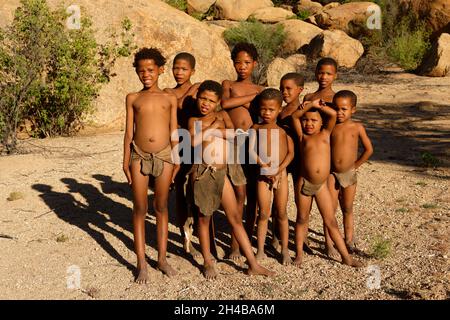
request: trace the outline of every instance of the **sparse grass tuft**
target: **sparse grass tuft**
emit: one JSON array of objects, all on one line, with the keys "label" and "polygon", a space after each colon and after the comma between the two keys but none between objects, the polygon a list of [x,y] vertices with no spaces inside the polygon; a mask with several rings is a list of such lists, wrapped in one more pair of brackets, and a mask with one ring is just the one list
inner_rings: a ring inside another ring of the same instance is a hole
[{"label": "sparse grass tuft", "polygon": [[434,203],[425,203],[427,204],[423,204],[421,207],[425,209],[434,209],[438,208],[438,205]]},{"label": "sparse grass tuft", "polygon": [[395,212],[402,213],[410,212],[409,211],[409,209],[407,208],[401,207],[403,208],[399,208],[395,210]]},{"label": "sparse grass tuft", "polygon": [[441,160],[439,159],[435,156],[428,152],[422,152],[421,155],[422,162],[424,166],[429,167],[435,168],[439,166],[441,164]]},{"label": "sparse grass tuft", "polygon": [[69,237],[64,234],[60,234],[62,235],[57,236],[56,241],[59,242],[67,242],[69,239]]},{"label": "sparse grass tuft", "polygon": [[378,259],[383,259],[387,257],[390,253],[391,249],[391,241],[383,238],[384,237],[378,236],[373,240],[371,255],[372,257]]}]

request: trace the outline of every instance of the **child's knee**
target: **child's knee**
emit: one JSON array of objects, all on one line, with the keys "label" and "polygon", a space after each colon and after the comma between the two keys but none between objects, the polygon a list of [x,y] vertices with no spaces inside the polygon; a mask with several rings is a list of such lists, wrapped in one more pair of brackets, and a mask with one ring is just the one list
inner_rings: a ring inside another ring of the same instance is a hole
[{"label": "child's knee", "polygon": [[343,215],[352,215],[353,213],[353,205],[347,205],[349,206],[344,206],[341,208]]},{"label": "child's knee", "polygon": [[270,213],[266,212],[259,212],[259,215],[258,216],[260,221],[268,221],[269,217],[270,217]]},{"label": "child's knee", "polygon": [[278,212],[277,215],[277,220],[281,222],[284,222],[288,220],[287,213],[285,212],[281,212],[283,213]]},{"label": "child's knee", "polygon": [[146,216],[148,209],[148,205],[144,204],[134,204],[133,209],[133,214],[138,215]]},{"label": "child's knee", "polygon": [[299,214],[301,215],[298,215],[296,220],[296,224],[305,224],[309,222],[309,215],[303,214]]},{"label": "child's knee", "polygon": [[153,204],[154,204],[154,208],[155,212],[160,213],[166,212],[168,209],[168,207],[167,200],[163,200],[157,199],[159,200],[155,200]]}]

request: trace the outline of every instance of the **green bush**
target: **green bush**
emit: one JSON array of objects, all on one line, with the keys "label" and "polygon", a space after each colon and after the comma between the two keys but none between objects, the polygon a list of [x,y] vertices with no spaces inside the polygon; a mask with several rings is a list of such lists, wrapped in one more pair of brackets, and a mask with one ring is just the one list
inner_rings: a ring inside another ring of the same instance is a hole
[{"label": "green bush", "polygon": [[388,55],[392,58],[403,68],[407,70],[414,70],[418,67],[427,51],[430,47],[429,37],[431,33],[427,29],[424,23],[420,23],[414,20],[412,16],[403,17],[397,26],[393,37],[387,41],[386,46]]},{"label": "green bush", "polygon": [[21,0],[21,5],[16,9],[14,19],[11,25],[0,31],[0,113],[0,124],[1,142],[8,153],[14,151],[17,141],[16,134],[19,124],[26,119],[32,121],[34,130],[32,134],[40,137],[74,133],[81,127],[83,115],[92,110],[91,106],[100,89],[101,84],[107,82],[112,75],[111,69],[118,57],[129,55],[134,48],[132,44],[131,23],[127,18],[122,23],[123,30],[120,37],[112,33],[109,44],[99,45],[95,40],[91,19],[83,12],[80,29],[66,29],[67,14],[63,7],[55,11],[50,10],[45,0]]},{"label": "green bush", "polygon": [[259,54],[258,65],[254,72],[254,81],[259,84],[264,85],[266,82],[266,73],[268,66],[275,56],[281,53],[280,49],[286,37],[286,33],[282,25],[266,25],[258,21],[250,21],[246,22],[242,22],[237,26],[229,29],[224,32],[224,37],[231,49],[236,44],[240,42],[246,42],[254,44]]}]

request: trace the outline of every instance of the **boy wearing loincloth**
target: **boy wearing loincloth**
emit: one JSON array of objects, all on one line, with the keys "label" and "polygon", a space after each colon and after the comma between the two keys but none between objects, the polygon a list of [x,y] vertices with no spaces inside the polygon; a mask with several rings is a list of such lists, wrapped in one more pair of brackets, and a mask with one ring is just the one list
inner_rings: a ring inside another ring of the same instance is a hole
[{"label": "boy wearing loincloth", "polygon": [[[332,132],[331,137],[331,174],[328,180],[328,186],[332,197],[334,209],[336,212],[339,201],[343,216],[344,234],[345,242],[348,250],[352,253],[356,251],[354,236],[354,226],[353,203],[356,193],[357,179],[356,172],[359,167],[370,158],[373,152],[372,144],[362,123],[352,121],[352,116],[356,111],[357,97],[352,91],[346,90],[342,90],[335,94],[333,100],[334,107],[337,113],[337,123]],[[358,158],[358,144],[360,140],[364,150]]]},{"label": "boy wearing loincloth", "polygon": [[[201,164],[194,164],[191,171],[190,179],[194,197],[194,202],[199,212],[199,221],[198,230],[201,250],[204,260],[203,273],[207,279],[213,279],[217,277],[217,271],[215,267],[215,263],[210,251],[210,242],[209,227],[212,214],[222,205],[228,220],[232,227],[232,231],[242,251],[247,259],[249,266],[247,273],[251,275],[263,275],[270,276],[274,273],[257,264],[250,242],[244,229],[235,194],[227,172],[228,154],[233,147],[234,131],[229,129],[233,127],[231,119],[225,111],[215,111],[221,100],[223,91],[222,86],[217,82],[208,80],[201,84],[197,93],[197,105],[199,116],[190,118],[189,123],[189,130],[191,134],[192,144],[195,148],[201,147]],[[226,141],[231,139],[231,143]]]},{"label": "boy wearing loincloth", "polygon": [[283,99],[281,92],[273,88],[269,88],[262,91],[259,98],[259,112],[262,122],[258,124],[254,124],[252,127],[256,132],[250,136],[250,151],[256,159],[257,164],[261,167],[257,182],[257,195],[259,211],[257,226],[257,247],[258,249],[256,257],[259,260],[265,258],[264,248],[268,226],[268,221],[271,214],[271,206],[272,200],[277,212],[276,217],[281,239],[281,261],[283,265],[287,265],[292,262],[288,249],[289,227],[287,212],[288,188],[287,167],[294,157],[294,146],[292,138],[288,135],[284,129],[277,124],[277,119],[281,111],[281,106]]},{"label": "boy wearing loincloth", "polygon": [[[323,100],[318,99],[311,102],[305,102],[300,109],[292,114],[293,123],[299,139],[301,159],[300,168],[300,185],[301,191],[299,197],[299,206],[295,230],[296,257],[293,263],[300,268],[303,260],[303,245],[308,229],[309,217],[313,198],[315,200],[325,225],[328,228],[331,238],[335,244],[342,258],[342,263],[356,267],[362,266],[362,264],[351,257],[345,245],[345,243],[339,231],[336,218],[334,214],[332,201],[330,192],[327,186],[327,181],[330,171],[330,164],[331,160],[330,151],[330,136],[336,122],[336,112],[331,108],[327,106]],[[326,115],[328,118],[325,126],[322,129],[323,121],[322,114]]]},{"label": "boy wearing loincloth", "polygon": [[132,188],[133,196],[133,230],[135,250],[137,257],[137,283],[146,283],[148,279],[147,263],[145,257],[145,219],[148,209],[148,201],[147,197],[149,178],[154,179],[154,200],[153,205],[156,217],[158,256],[157,268],[170,277],[177,273],[168,263],[166,257],[168,234],[168,213],[167,204],[170,185],[173,181],[179,166],[174,166],[171,149],[178,143],[176,135],[177,125],[177,100],[174,95],[161,90],[158,86],[159,75],[164,71],[163,67],[166,61],[158,49],[152,48],[143,48],[135,54],[133,65],[143,86],[141,91],[128,94],[126,98],[126,125],[124,139],[123,169],[127,179]]}]

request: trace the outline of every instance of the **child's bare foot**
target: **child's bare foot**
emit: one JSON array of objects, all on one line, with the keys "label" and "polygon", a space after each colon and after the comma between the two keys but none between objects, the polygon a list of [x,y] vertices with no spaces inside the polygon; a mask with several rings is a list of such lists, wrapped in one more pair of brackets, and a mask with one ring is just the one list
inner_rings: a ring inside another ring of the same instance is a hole
[{"label": "child's bare foot", "polygon": [[275,236],[274,236],[271,243],[272,247],[277,251],[278,251],[280,246],[280,242],[278,238]]},{"label": "child's bare foot", "polygon": [[145,284],[147,283],[149,278],[148,276],[148,272],[147,267],[142,267],[144,268],[138,268],[138,274],[135,280],[136,283],[139,284]]},{"label": "child's bare foot", "polygon": [[298,256],[297,256],[292,263],[295,266],[299,268],[301,267],[302,261],[302,257]]},{"label": "child's bare foot", "polygon": [[259,265],[257,265],[257,266],[253,268],[251,267],[247,270],[247,274],[251,276],[256,275],[261,275],[265,276],[272,277],[275,275],[275,272],[265,268]]},{"label": "child's bare foot", "polygon": [[361,262],[352,258],[350,256],[348,260],[342,260],[343,264],[348,265],[352,267],[359,268],[364,267],[364,264]]},{"label": "child's bare foot", "polygon": [[268,257],[267,256],[264,252],[265,251],[262,251],[258,250],[256,256],[255,256],[258,261],[262,260]]},{"label": "child's bare foot", "polygon": [[206,279],[209,280],[216,279],[217,277],[217,272],[214,266],[214,264],[205,264],[204,266],[203,273]]},{"label": "child's bare foot", "polygon": [[292,262],[292,260],[289,254],[289,253],[288,249],[283,249],[281,255],[282,253],[282,264],[286,266],[286,265],[290,265]]},{"label": "child's bare foot", "polygon": [[333,245],[326,245],[326,254],[329,258],[337,260],[339,260],[340,256],[339,252],[335,249]]},{"label": "child's bare foot", "polygon": [[202,257],[202,256],[201,252],[200,252],[194,248],[194,247],[190,241],[189,246],[189,251],[186,252],[188,252],[193,256],[191,257],[198,258]]},{"label": "child's bare foot", "polygon": [[177,273],[168,263],[167,261],[162,261],[164,262],[158,262],[157,269],[161,271],[164,274],[170,277],[175,276]]},{"label": "child's bare foot", "polygon": [[232,260],[232,261],[236,262],[240,260],[242,256],[240,252],[239,248],[235,249],[233,249],[229,254],[228,259]]}]

